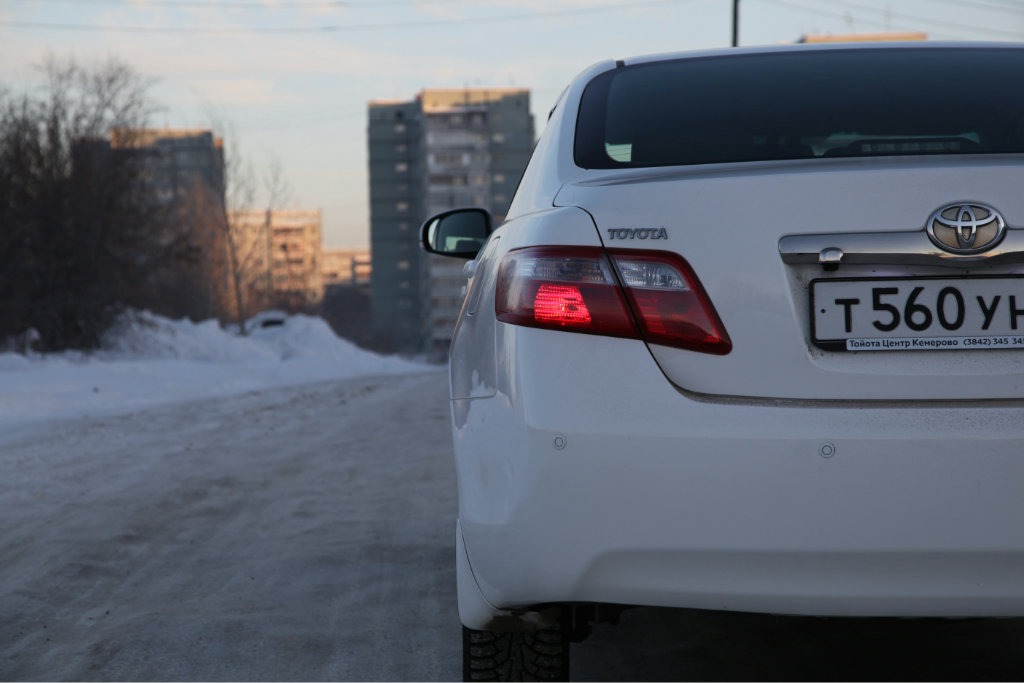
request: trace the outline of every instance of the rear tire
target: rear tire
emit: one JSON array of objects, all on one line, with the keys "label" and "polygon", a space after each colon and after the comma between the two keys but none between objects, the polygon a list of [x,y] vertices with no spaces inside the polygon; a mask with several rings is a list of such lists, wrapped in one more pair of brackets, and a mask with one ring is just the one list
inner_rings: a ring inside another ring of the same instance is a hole
[{"label": "rear tire", "polygon": [[528,631],[502,632],[481,631],[463,627],[463,681],[569,681],[569,635],[563,627]]}]

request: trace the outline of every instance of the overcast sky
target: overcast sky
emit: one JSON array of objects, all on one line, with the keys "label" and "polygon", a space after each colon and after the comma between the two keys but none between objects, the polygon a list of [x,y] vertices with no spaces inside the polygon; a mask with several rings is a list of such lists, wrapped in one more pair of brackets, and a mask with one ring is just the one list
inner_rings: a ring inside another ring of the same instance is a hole
[{"label": "overcast sky", "polygon": [[[556,96],[574,75],[596,61],[642,54],[727,46],[731,38],[731,0],[219,0],[0,0],[0,84],[17,89],[39,82],[37,66],[48,53],[89,63],[113,56],[133,64],[138,71],[159,81],[151,93],[162,109],[153,124],[174,127],[209,127],[214,120],[229,123],[240,153],[258,167],[279,159],[292,190],[292,207],[323,209],[325,246],[365,246],[369,242],[366,156],[366,104],[372,99],[409,99],[426,87],[513,86],[530,88],[538,135]],[[803,34],[920,30],[937,40],[1024,40],[1024,0],[741,0],[740,45],[760,45],[794,41]],[[936,93],[936,104],[956,100],[965,90],[953,83],[949,93]]]}]

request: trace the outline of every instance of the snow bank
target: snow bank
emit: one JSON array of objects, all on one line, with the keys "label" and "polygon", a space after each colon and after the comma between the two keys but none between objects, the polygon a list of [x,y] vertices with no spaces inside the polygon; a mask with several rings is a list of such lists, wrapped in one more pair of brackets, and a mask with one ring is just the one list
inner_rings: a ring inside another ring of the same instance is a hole
[{"label": "snow bank", "polygon": [[214,320],[196,323],[186,320],[173,321],[146,313],[126,315],[104,339],[102,349],[90,354],[71,352],[43,356],[0,353],[0,426],[42,419],[122,414],[161,404],[210,397],[225,397],[251,391],[369,375],[432,371],[438,367],[374,354],[336,336],[322,319],[305,316],[282,317],[280,325],[264,327],[255,324],[249,336],[239,337],[224,330]]}]

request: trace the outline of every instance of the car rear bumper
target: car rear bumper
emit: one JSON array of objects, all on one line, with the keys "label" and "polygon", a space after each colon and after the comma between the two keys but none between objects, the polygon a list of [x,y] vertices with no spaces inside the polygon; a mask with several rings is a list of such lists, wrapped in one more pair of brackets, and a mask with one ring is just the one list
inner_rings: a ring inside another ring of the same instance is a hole
[{"label": "car rear bumper", "polygon": [[1024,402],[901,403],[893,404],[711,400],[690,396],[668,384],[640,342],[509,328],[522,362],[493,398],[453,401],[461,528],[472,573],[484,599],[499,609],[555,602],[597,602],[799,614],[879,616],[1021,616],[1024,608]]}]

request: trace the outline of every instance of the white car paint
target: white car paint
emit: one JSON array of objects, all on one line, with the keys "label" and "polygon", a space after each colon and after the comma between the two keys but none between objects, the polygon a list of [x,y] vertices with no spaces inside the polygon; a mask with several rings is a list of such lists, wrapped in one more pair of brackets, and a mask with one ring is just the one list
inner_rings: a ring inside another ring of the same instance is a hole
[{"label": "white car paint", "polygon": [[[617,67],[612,61],[591,68],[569,86],[544,133],[503,226],[493,234],[477,265],[451,347],[452,426],[459,491],[459,602],[462,624],[475,629],[493,628],[502,618],[536,614],[540,606],[568,603],[612,603],[817,615],[1024,616],[1024,499],[1020,494],[1024,473],[1024,361],[1020,352],[835,353],[810,344],[808,284],[812,278],[950,274],[944,266],[852,265],[830,273],[815,265],[784,264],[777,245],[784,235],[921,230],[930,213],[946,202],[979,200],[999,207],[1010,226],[1024,226],[1024,196],[1019,191],[1024,158],[1014,157],[823,159],[592,171],[574,165],[572,150],[581,94],[592,77]],[[509,251],[539,244],[675,250],[692,265],[733,340],[730,354],[710,355],[628,339],[523,327],[496,320],[494,304],[498,266]],[[658,240],[612,244],[610,230],[658,230]],[[974,272],[1005,272],[978,264]]]}]

